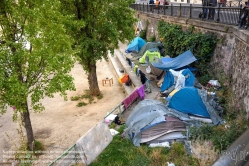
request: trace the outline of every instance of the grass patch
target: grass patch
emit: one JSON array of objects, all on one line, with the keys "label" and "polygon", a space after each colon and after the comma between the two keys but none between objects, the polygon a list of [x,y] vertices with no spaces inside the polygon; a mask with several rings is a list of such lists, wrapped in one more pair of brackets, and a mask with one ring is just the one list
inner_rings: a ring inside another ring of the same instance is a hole
[{"label": "grass patch", "polygon": [[72,98],[71,96],[71,101],[76,101],[80,99],[80,96],[73,96]]},{"label": "grass patch", "polygon": [[119,133],[115,135],[111,143],[107,147],[89,166],[111,166],[115,165],[118,166],[129,165],[144,166],[148,166],[161,165],[159,166],[167,165],[167,162],[172,162],[177,165],[188,166],[192,165],[193,166],[198,165],[197,160],[189,156],[186,152],[183,144],[179,143],[174,143],[170,149],[168,148],[159,147],[151,148],[146,145],[142,145],[139,147],[135,147],[130,140],[122,137],[121,136],[125,127],[125,125],[123,125],[118,129]]},{"label": "grass patch", "polygon": [[[90,93],[90,90],[84,90],[84,94],[77,96],[75,96],[71,97],[71,101],[81,101],[75,106],[80,107],[84,106],[88,104],[96,103],[96,101],[94,101],[94,95],[93,97]],[[103,94],[99,94],[101,95],[95,96],[95,98],[100,99],[104,98],[103,97]]]},{"label": "grass patch", "polygon": [[75,106],[79,107],[86,106],[88,104],[84,102],[80,102]]},{"label": "grass patch", "polygon": [[103,98],[103,94],[101,94],[97,96],[98,99],[102,99]]}]

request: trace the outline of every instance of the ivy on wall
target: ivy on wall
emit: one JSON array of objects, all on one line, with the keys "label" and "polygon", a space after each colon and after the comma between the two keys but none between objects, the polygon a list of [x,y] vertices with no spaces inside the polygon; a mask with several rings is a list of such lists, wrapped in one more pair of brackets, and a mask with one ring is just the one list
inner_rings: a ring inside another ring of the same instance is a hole
[{"label": "ivy on wall", "polygon": [[185,31],[182,30],[182,26],[174,24],[170,24],[166,22],[162,21],[159,21],[157,25],[158,34],[160,39],[162,39],[163,44],[165,48],[165,53],[171,57],[175,57],[188,50],[191,50],[197,59],[197,61],[191,66],[197,69],[197,76],[201,77],[206,76],[208,69],[208,65],[214,52],[214,50],[216,46],[217,38],[215,34],[211,33],[202,34],[201,32],[195,33],[194,31],[194,27],[192,26]]}]

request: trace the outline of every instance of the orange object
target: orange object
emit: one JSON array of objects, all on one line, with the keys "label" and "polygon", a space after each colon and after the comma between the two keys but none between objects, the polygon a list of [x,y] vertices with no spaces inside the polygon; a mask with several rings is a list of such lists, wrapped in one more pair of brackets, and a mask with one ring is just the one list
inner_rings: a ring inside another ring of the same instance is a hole
[{"label": "orange object", "polygon": [[120,83],[126,83],[128,81],[129,77],[129,76],[130,75],[126,74],[120,78]]}]

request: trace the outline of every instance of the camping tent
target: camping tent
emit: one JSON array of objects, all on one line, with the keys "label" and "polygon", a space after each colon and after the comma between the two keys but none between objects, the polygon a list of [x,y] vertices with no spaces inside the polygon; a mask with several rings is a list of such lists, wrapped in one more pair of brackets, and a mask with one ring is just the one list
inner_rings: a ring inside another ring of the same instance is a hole
[{"label": "camping tent", "polygon": [[194,86],[195,80],[196,79],[192,72],[188,69],[185,69],[178,72],[178,73],[185,77],[186,78],[182,78],[185,80],[180,80],[180,78],[176,77],[171,73],[176,71],[172,70],[170,70],[166,71],[166,74],[164,76],[164,80],[160,88],[161,92],[163,92],[168,89],[172,86],[174,85],[181,84],[179,83],[180,81],[183,85],[184,86]]},{"label": "camping tent", "polygon": [[178,56],[174,58],[163,57],[161,58],[156,62],[152,62],[152,65],[157,68],[162,69],[160,70],[178,69],[182,67],[186,66],[193,62],[197,60],[194,56],[190,50],[187,51]]},{"label": "camping tent", "polygon": [[140,50],[146,43],[142,38],[138,37],[137,37],[135,38],[134,38],[128,46],[125,52],[127,53],[134,52],[139,52]]},{"label": "camping tent", "polygon": [[169,105],[170,108],[173,108],[181,112],[199,116],[204,117],[210,118],[210,116],[205,106],[202,101],[201,97],[200,97],[196,88],[192,87],[184,87],[174,94],[170,100]]},{"label": "camping tent", "polygon": [[158,51],[154,52],[150,52],[148,49],[144,54],[139,60],[139,63],[144,63],[155,62],[156,61],[161,57],[159,52]]},{"label": "camping tent", "polygon": [[137,54],[132,53],[132,56],[138,57],[142,57],[147,50],[151,51],[149,52],[153,52],[157,51],[160,52],[161,55],[163,55],[163,51],[161,50],[163,50],[163,46],[161,42],[147,42],[141,49]]}]

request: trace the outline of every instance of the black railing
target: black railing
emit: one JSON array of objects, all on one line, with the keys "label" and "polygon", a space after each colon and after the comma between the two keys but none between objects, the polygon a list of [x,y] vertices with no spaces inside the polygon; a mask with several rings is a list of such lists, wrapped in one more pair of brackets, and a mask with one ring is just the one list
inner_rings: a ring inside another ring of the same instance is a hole
[{"label": "black railing", "polygon": [[[161,15],[165,15],[195,19],[199,19],[205,21],[209,21],[214,22],[231,25],[239,25],[239,23],[241,19],[241,17],[244,12],[243,8],[242,10],[242,5],[238,4],[238,7],[223,7],[223,4],[221,3],[218,4],[217,7],[186,4],[178,4],[174,3],[174,4],[165,5],[145,4],[132,4],[131,7],[132,8],[139,11],[151,13],[155,13]],[[248,21],[244,23],[244,28],[245,26],[246,30],[249,24],[249,21]],[[249,13],[249,8],[245,10]]]}]

